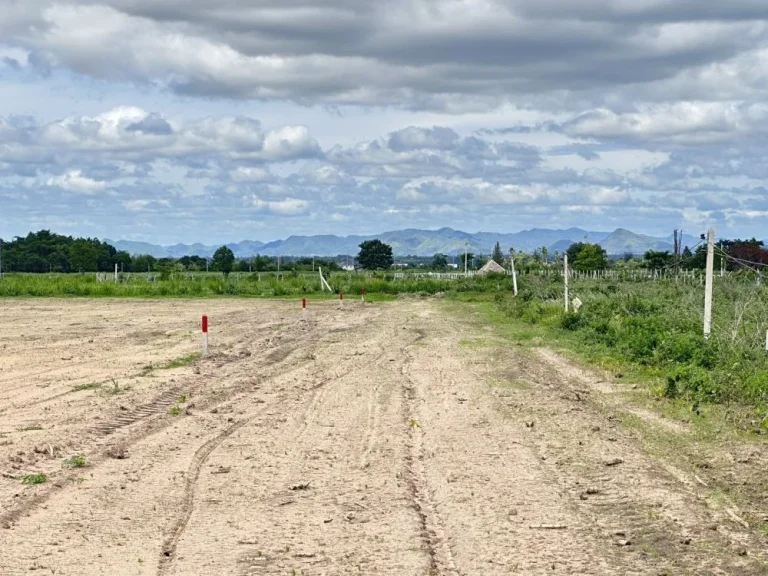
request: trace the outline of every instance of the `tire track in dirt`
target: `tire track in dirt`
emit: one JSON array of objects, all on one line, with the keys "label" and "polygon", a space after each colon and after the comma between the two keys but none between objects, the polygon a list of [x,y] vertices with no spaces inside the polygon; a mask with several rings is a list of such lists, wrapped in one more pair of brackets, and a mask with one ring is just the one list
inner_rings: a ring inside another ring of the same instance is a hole
[{"label": "tire track in dirt", "polygon": [[735,555],[736,542],[725,543],[723,526],[712,529],[712,514],[701,506],[693,490],[639,447],[634,434],[622,425],[621,406],[602,389],[583,390],[584,377],[563,371],[563,362],[541,362],[542,356],[530,358],[523,354],[508,358],[517,376],[530,384],[525,390],[511,389],[503,396],[496,394],[500,410],[528,423],[531,443],[569,499],[571,508],[585,520],[599,526],[601,535],[614,545],[605,548],[606,557],[624,574],[679,573],[682,567],[694,574],[764,574],[753,557]]},{"label": "tire track in dirt", "polygon": [[[280,408],[291,402],[300,402],[306,393],[311,393],[311,398],[302,413],[300,428],[295,431],[293,444],[302,450],[301,440],[313,424],[318,405],[322,403],[329,390],[328,385],[351,373],[354,369],[350,368],[340,372],[336,371],[332,374],[324,374],[310,386],[297,389],[298,397],[284,396],[274,403],[266,405],[246,418],[234,424],[198,448],[185,476],[186,480],[181,514],[174,523],[169,535],[164,540],[158,565],[158,576],[166,575],[173,564],[177,547],[194,512],[196,490],[202,467],[223,441],[261,416],[280,412]],[[278,348],[267,356],[268,361],[284,362],[292,352],[298,349],[314,335],[314,331],[298,342],[294,340]],[[323,343],[322,339],[315,339],[312,351]],[[305,457],[297,460],[304,463]]]},{"label": "tire track in dirt", "polygon": [[414,329],[417,335],[411,344],[404,347],[403,351],[405,359],[400,369],[404,380],[401,387],[403,411],[403,422],[407,436],[407,453],[405,459],[405,479],[412,502],[419,517],[421,538],[429,556],[431,574],[438,576],[459,576],[445,533],[442,522],[431,497],[426,473],[422,432],[418,418],[416,383],[409,377],[409,368],[414,360],[409,348],[426,337],[426,332],[421,329]]},{"label": "tire track in dirt", "polygon": [[194,510],[195,489],[202,467],[215,449],[227,438],[243,427],[260,414],[256,414],[249,418],[233,424],[198,448],[194,455],[192,463],[187,472],[183,500],[181,506],[181,512],[169,534],[163,542],[158,565],[158,576],[165,575],[173,563],[178,543]]},{"label": "tire track in dirt", "polygon": [[[90,432],[100,436],[108,436],[123,429],[131,427],[135,428],[128,437],[120,440],[120,447],[125,448],[176,423],[173,419],[165,421],[153,417],[163,414],[174,405],[182,394],[197,395],[207,382],[202,376],[192,385],[182,385],[176,386],[162,393],[149,402],[124,414],[117,413],[110,421],[92,428]],[[60,482],[38,487],[34,495],[27,499],[15,502],[13,506],[7,506],[0,514],[0,524],[14,524],[25,514],[29,513],[66,488],[67,484]],[[315,346],[320,345],[321,339],[314,339],[316,332],[316,326],[312,325],[307,333],[298,335],[300,342],[297,346],[296,340],[283,342],[271,348],[269,344],[276,340],[281,340],[289,335],[282,332],[257,341],[255,346],[262,346],[266,343],[266,349],[274,348],[273,353],[287,347],[292,351],[306,342],[314,342]],[[227,402],[241,387],[241,383],[235,383],[217,395],[213,402],[198,407],[207,408]],[[105,452],[95,453],[82,450],[92,469],[109,457]],[[222,361],[216,368],[249,358],[236,355],[227,356],[217,355],[210,359]],[[278,368],[290,353],[282,355],[281,362],[265,365],[258,364],[255,368]],[[278,370],[271,374],[265,375],[264,379],[275,378],[282,373]],[[268,353],[265,358],[268,363],[271,356]],[[297,327],[288,325],[287,329]]]}]

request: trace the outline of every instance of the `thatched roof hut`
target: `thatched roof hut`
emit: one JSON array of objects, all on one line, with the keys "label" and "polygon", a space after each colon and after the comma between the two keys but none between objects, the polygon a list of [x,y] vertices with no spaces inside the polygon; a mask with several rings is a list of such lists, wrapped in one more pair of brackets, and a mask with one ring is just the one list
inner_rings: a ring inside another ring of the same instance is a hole
[{"label": "thatched roof hut", "polygon": [[505,274],[506,270],[500,265],[491,258],[476,274],[483,276],[491,273],[498,273]]}]

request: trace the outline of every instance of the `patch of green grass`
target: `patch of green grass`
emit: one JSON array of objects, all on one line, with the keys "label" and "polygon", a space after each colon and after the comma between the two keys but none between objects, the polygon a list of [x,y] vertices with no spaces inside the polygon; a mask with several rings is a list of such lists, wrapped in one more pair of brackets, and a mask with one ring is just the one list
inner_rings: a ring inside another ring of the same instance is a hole
[{"label": "patch of green grass", "polygon": [[177,400],[178,404],[182,404],[186,403],[187,399],[187,396],[185,395],[181,395]]},{"label": "patch of green grass", "polygon": [[35,474],[24,476],[21,483],[28,485],[37,485],[46,483],[48,479],[46,474],[42,473],[37,473],[39,474]]},{"label": "patch of green grass", "polygon": [[85,457],[81,455],[75,455],[68,459],[64,460],[64,466],[71,468],[83,468],[88,466],[88,463]]},{"label": "patch of green grass", "polygon": [[18,428],[18,431],[22,432],[31,431],[39,431],[43,430],[43,427],[39,425],[29,425],[31,426],[22,427]]},{"label": "patch of green grass", "polygon": [[174,360],[173,360],[156,368],[161,370],[178,368],[187,366],[200,359],[201,355],[200,353],[196,352]]},{"label": "patch of green grass", "polygon": [[85,383],[87,384],[82,384],[78,385],[73,388],[74,391],[79,391],[96,390],[101,388],[101,384],[97,383]]},{"label": "patch of green grass", "polygon": [[173,416],[178,416],[181,414],[181,410],[179,406],[174,406],[168,410],[168,413]]}]

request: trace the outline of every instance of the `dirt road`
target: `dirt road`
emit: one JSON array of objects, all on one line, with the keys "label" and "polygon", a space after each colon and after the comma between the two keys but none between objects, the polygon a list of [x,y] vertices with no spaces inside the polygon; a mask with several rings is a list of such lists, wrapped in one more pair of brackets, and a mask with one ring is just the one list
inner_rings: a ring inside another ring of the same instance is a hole
[{"label": "dirt road", "polygon": [[[132,575],[363,574],[398,575],[599,574],[766,574],[766,554],[752,533],[724,513],[706,506],[684,474],[646,454],[622,422],[608,384],[571,366],[548,350],[534,351],[500,344],[492,329],[431,299],[348,306],[342,312],[332,303],[310,303],[310,318],[303,322],[297,303],[233,300],[199,301],[13,300],[0,303],[0,321],[4,328],[0,357],[0,574]],[[203,311],[211,316],[211,358],[193,359],[199,346],[198,321]],[[47,482],[28,486],[22,479],[44,472]]]}]

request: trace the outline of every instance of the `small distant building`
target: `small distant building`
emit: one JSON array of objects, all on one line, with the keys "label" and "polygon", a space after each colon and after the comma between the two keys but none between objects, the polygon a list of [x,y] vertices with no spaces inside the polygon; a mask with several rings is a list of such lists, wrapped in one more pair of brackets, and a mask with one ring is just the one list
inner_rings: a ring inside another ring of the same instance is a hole
[{"label": "small distant building", "polygon": [[457,269],[458,269],[458,264],[456,263],[448,263],[447,266],[448,268]]},{"label": "small distant building", "polygon": [[342,270],[350,272],[354,272],[355,271],[355,267],[352,265],[346,264],[348,265],[341,265]]},{"label": "small distant building", "polygon": [[498,273],[505,274],[506,270],[494,260],[490,259],[479,271],[478,269],[477,275],[483,276],[492,273]]}]

